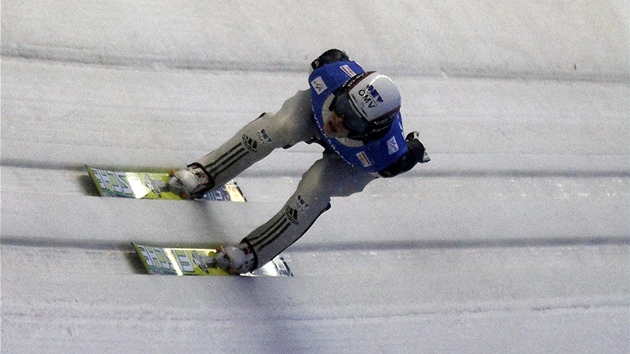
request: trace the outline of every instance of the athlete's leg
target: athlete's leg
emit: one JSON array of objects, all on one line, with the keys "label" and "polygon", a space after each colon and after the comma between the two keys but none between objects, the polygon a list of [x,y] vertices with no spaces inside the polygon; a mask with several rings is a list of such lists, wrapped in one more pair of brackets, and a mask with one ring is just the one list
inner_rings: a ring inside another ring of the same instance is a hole
[{"label": "athlete's leg", "polygon": [[300,238],[323,212],[330,208],[331,197],[346,196],[362,191],[369,182],[376,178],[362,169],[353,167],[342,160],[335,153],[327,151],[303,176],[296,191],[279,212],[270,220],[256,229],[241,241],[241,245],[246,244],[256,255],[255,267],[262,266]]},{"label": "athlete's leg", "polygon": [[302,141],[310,140],[317,132],[312,118],[311,97],[309,91],[301,91],[285,102],[280,110],[276,113],[265,113],[241,129],[237,134],[215,150],[198,161],[208,172],[215,181],[216,185],[220,186],[232,179],[256,162],[269,155],[274,149],[290,146]]},{"label": "athlete's leg", "polygon": [[288,147],[302,141],[310,141],[318,133],[312,115],[312,108],[310,91],[306,90],[298,93],[286,101],[277,113],[265,113],[239,130],[236,134],[217,149],[193,163],[187,169],[176,172],[173,181],[168,183],[175,189],[178,183],[183,186],[184,192],[194,195],[199,191],[207,192],[206,183],[211,189],[219,188],[258,161],[269,155],[274,149]]}]

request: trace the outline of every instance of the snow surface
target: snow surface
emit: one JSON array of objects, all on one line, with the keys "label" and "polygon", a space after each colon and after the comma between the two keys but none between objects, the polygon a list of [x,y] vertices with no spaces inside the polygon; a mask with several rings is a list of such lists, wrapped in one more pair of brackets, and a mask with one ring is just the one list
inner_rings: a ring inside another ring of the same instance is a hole
[{"label": "snow surface", "polygon": [[[306,3],[279,1],[69,1],[2,1],[1,239],[2,353],[234,352],[549,353],[626,353],[630,348],[630,75],[629,6],[626,1],[530,2],[352,1],[325,2],[325,8]],[[238,178],[249,201],[245,204],[121,200],[97,197],[83,165],[165,168],[181,166],[210,151],[263,111],[276,109],[295,91],[306,88],[307,66],[312,59],[330,47],[340,47],[365,66],[389,74],[401,87],[406,130],[419,130],[433,161],[395,179],[374,181],[362,194],[333,201],[333,206],[285,256],[297,276],[281,279],[163,277],[144,275],[128,241],[201,246],[209,242],[236,242],[282,207],[308,166],[320,156],[321,148],[303,144],[274,154]]]}]

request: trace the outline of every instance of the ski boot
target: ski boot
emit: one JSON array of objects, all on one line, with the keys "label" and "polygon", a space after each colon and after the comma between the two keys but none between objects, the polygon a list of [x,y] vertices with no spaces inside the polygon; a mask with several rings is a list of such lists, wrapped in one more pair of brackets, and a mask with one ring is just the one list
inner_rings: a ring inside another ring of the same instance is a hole
[{"label": "ski boot", "polygon": [[187,166],[187,168],[176,171],[174,170],[170,171],[167,183],[170,190],[185,199],[198,199],[202,198],[204,194],[213,188],[215,184],[213,179],[200,163],[194,163]]},{"label": "ski boot", "polygon": [[215,266],[225,270],[231,274],[240,274],[249,272],[255,269],[257,261],[256,255],[246,243],[242,243],[238,246],[219,246],[214,256],[214,262]]}]

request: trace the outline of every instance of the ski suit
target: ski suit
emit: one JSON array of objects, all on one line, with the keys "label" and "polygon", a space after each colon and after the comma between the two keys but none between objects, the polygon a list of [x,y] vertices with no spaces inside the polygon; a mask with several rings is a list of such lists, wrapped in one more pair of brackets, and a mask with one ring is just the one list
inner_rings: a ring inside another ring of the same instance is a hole
[{"label": "ski suit", "polygon": [[221,186],[278,148],[288,148],[300,142],[317,142],[325,148],[322,158],[315,162],[303,175],[295,192],[276,215],[253,231],[242,240],[254,251],[256,259],[254,268],[264,265],[300,238],[323,212],[330,208],[331,198],[348,196],[363,190],[368,183],[381,175],[389,177],[397,173],[381,173],[401,159],[408,150],[403,134],[400,114],[387,134],[377,140],[366,143],[359,140],[328,137],[323,131],[324,119],[330,113],[328,108],[334,91],[356,74],[364,71],[359,65],[351,61],[340,61],[321,66],[313,71],[309,77],[310,89],[298,92],[286,101],[276,113],[265,113],[245,126],[234,136],[221,146],[198,161],[215,181],[215,188]]}]

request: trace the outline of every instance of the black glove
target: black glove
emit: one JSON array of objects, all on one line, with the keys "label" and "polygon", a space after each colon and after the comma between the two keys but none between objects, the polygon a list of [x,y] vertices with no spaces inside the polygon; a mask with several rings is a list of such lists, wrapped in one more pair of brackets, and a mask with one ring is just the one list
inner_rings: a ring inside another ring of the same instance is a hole
[{"label": "black glove", "polygon": [[349,61],[349,58],[346,53],[340,50],[336,49],[330,49],[322,54],[316,59],[311,63],[311,68],[314,70],[324,65],[340,61]]},{"label": "black glove", "polygon": [[430,159],[423,144],[418,140],[419,132],[415,131],[408,134],[405,140],[407,141],[408,148],[412,151],[418,163],[425,163],[430,161]]},{"label": "black glove", "polygon": [[424,146],[417,138],[419,136],[418,132],[412,132],[405,138],[408,148],[407,152],[387,167],[379,172],[380,175],[387,178],[395,176],[408,171],[418,163],[425,163],[431,161]]}]

